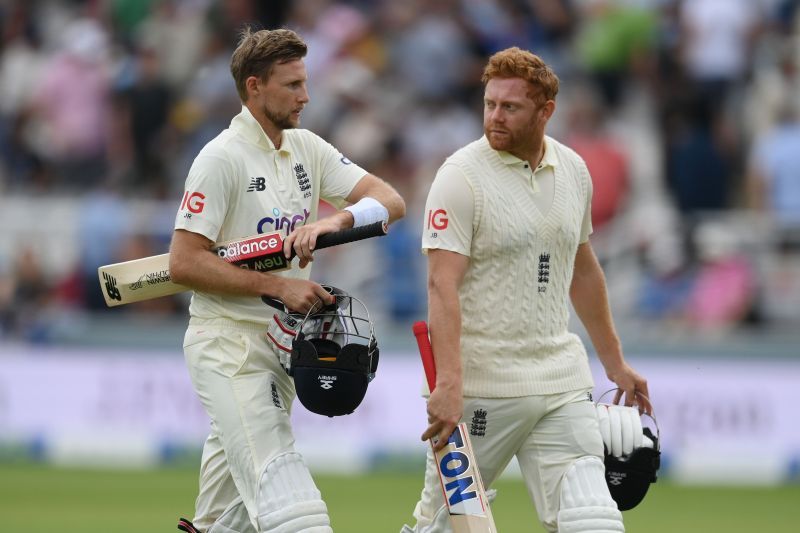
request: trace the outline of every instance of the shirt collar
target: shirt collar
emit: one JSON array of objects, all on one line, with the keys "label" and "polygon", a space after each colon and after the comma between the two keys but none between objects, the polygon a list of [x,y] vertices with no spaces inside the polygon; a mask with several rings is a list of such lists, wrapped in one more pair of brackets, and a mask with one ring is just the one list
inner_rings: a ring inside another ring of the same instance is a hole
[{"label": "shirt collar", "polygon": [[[551,145],[549,138],[545,135],[544,142],[545,150],[539,166],[534,170],[542,169],[546,167],[556,167],[558,164],[557,156]],[[498,156],[502,162],[509,166],[524,165],[529,163],[517,157],[505,151],[497,151]]]},{"label": "shirt collar", "polygon": [[291,153],[289,137],[284,130],[281,149],[276,149],[274,144],[250,111],[245,105],[242,105],[242,111],[232,119],[230,129],[243,137],[247,140],[255,144],[268,151],[278,151]]}]

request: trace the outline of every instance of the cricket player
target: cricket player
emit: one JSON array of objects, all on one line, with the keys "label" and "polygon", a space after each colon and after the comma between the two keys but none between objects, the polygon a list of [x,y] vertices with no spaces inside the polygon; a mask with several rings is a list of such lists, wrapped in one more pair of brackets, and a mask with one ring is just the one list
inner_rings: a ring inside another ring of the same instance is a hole
[{"label": "cricket player", "polygon": [[[441,448],[459,420],[467,424],[483,480],[489,487],[515,455],[541,522],[549,532],[624,532],[621,514],[610,495],[604,477],[604,449],[590,392],[593,386],[586,350],[577,336],[568,331],[568,298],[585,326],[609,378],[621,389],[616,398],[650,413],[647,382],[626,363],[611,317],[603,274],[589,242],[592,184],[586,165],[575,152],[543,133],[555,110],[559,79],[538,56],[515,47],[493,54],[484,70],[484,136],[452,154],[439,169],[427,198],[422,243],[428,258],[429,325],[438,374],[435,389],[428,401],[429,426],[422,436],[424,441],[437,435]],[[429,450],[424,488],[415,510],[416,528],[404,527],[404,532],[428,533],[450,531],[436,469]]]},{"label": "cricket player", "polygon": [[[328,511],[301,456],[295,449],[289,413],[295,394],[294,385],[281,363],[288,355],[268,340],[268,327],[276,328],[273,312],[259,299],[263,294],[280,300],[292,311],[305,313],[314,305],[333,303],[333,296],[308,278],[317,236],[382,220],[391,222],[405,215],[404,201],[390,185],[359,167],[314,133],[298,128],[302,110],[309,101],[305,66],[306,44],[292,30],[245,30],[231,58],[231,72],[243,106],[229,126],[201,150],[190,169],[181,206],[177,214],[170,252],[170,271],[174,281],[194,289],[183,348],[193,385],[211,420],[211,430],[203,448],[199,492],[193,521],[181,520],[180,529],[206,533],[283,532],[330,532]],[[278,231],[284,233],[287,258],[293,249],[300,261],[295,268],[278,274],[260,273],[229,265],[209,251],[214,242]],[[329,217],[317,220],[320,198],[341,209]]]}]

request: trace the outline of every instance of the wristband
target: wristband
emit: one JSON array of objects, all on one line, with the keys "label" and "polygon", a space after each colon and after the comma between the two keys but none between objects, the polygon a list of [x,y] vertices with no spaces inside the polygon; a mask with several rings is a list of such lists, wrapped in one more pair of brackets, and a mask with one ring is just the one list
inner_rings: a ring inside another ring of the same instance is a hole
[{"label": "wristband", "polygon": [[356,203],[343,209],[352,213],[354,220],[353,228],[367,225],[377,222],[388,222],[389,214],[387,209],[379,202],[373,198],[369,197],[364,197]]}]

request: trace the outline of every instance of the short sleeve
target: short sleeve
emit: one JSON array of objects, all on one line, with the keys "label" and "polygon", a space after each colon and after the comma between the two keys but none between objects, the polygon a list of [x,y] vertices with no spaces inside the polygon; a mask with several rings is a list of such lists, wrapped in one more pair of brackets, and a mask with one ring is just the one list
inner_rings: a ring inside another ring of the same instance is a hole
[{"label": "short sleeve", "polygon": [[367,173],[364,169],[352,162],[332,146],[321,138],[317,137],[318,151],[320,163],[321,176],[320,197],[340,210],[347,204],[346,199],[356,185]]},{"label": "short sleeve", "polygon": [[455,252],[470,257],[473,231],[474,199],[474,193],[468,181],[461,170],[457,166],[450,164],[445,164],[439,170],[432,184],[427,198],[423,224],[422,243],[423,254],[430,249],[441,249]]},{"label": "short sleeve", "polygon": [[212,241],[216,241],[225,218],[230,200],[230,192],[234,177],[231,165],[225,158],[214,155],[206,155],[200,154],[193,163],[186,180],[185,189],[175,221],[175,229],[182,229],[203,235]]},{"label": "short sleeve", "polygon": [[583,168],[587,185],[586,204],[585,203],[584,213],[581,225],[580,242],[582,244],[588,242],[590,236],[593,231],[593,228],[591,218],[592,213],[591,208],[593,193],[593,184],[588,170],[584,163]]}]

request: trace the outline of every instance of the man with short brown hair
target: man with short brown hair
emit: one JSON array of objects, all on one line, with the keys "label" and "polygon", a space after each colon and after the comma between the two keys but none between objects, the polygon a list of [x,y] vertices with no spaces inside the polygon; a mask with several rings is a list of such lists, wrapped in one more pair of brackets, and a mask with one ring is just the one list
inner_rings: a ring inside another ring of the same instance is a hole
[{"label": "man with short brown hair", "polygon": [[[306,44],[290,30],[245,30],[231,60],[231,69],[243,106],[231,125],[202,149],[193,163],[186,181],[185,201],[177,213],[170,255],[170,271],[174,281],[194,289],[183,350],[193,384],[211,420],[211,432],[204,447],[194,523],[184,519],[179,526],[186,531],[212,533],[292,532],[329,533],[331,529],[326,506],[300,454],[295,449],[289,414],[295,395],[294,383],[286,372],[289,356],[285,347],[269,340],[287,336],[260,299],[264,295],[282,301],[289,310],[305,313],[315,306],[333,303],[334,296],[308,278],[317,236],[379,221],[390,222],[404,216],[404,202],[391,186],[357,166],[317,135],[298,128],[302,110],[309,101],[305,64]],[[286,257],[294,250],[300,262],[290,270],[275,274],[237,268],[209,252],[213,243],[271,232],[283,232]],[[317,219],[320,198],[341,209],[326,218]]]}]

